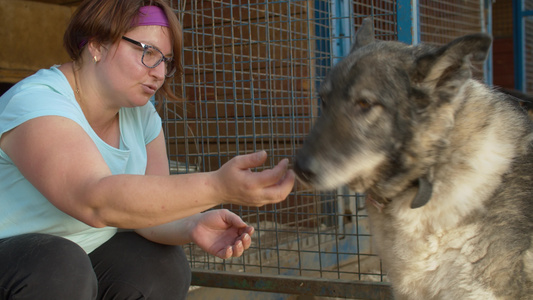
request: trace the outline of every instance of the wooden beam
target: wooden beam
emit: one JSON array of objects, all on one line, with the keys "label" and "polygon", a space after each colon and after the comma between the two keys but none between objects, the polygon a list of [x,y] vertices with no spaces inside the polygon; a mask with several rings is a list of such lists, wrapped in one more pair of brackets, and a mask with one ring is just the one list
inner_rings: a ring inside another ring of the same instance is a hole
[{"label": "wooden beam", "polygon": [[[34,2],[39,2],[51,4],[65,5],[70,6],[74,6],[78,5],[83,1],[79,0],[30,0]],[[22,1],[26,1],[24,0],[19,0]]]},{"label": "wooden beam", "polygon": [[0,43],[4,47],[0,54],[0,81],[5,82],[16,82],[40,69],[71,61],[63,46],[63,36],[74,8],[55,4],[24,1],[0,0]]}]

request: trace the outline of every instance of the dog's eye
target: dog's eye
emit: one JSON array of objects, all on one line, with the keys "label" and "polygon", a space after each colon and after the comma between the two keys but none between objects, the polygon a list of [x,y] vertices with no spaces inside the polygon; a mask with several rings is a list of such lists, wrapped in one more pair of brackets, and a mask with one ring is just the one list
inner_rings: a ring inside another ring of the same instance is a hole
[{"label": "dog's eye", "polygon": [[322,109],[326,109],[327,105],[326,101],[322,98],[320,98],[320,104]]},{"label": "dog's eye", "polygon": [[372,104],[369,100],[365,99],[360,99],[356,101],[356,105],[364,111],[366,111],[370,109],[373,105]]}]

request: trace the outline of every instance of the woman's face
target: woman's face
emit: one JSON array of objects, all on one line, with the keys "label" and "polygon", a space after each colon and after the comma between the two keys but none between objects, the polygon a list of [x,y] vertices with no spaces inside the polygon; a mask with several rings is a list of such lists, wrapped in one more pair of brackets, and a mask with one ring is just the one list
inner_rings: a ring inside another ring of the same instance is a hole
[{"label": "woman's face", "polygon": [[[149,68],[142,63],[143,47],[122,39],[110,46],[107,51],[103,50],[101,61],[97,63],[97,67],[98,77],[104,87],[105,98],[113,101],[113,105],[120,107],[132,107],[145,105],[147,102],[164,83],[166,71],[165,63],[161,62],[156,68]],[[161,26],[138,26],[123,35],[132,40],[157,48],[167,57],[172,57],[172,47],[169,28]]]}]

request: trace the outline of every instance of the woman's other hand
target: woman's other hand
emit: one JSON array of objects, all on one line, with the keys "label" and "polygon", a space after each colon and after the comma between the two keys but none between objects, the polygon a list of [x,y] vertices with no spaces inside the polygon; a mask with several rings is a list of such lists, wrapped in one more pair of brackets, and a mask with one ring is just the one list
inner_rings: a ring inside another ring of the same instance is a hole
[{"label": "woman's other hand", "polygon": [[190,218],[191,224],[190,239],[205,251],[210,254],[218,257],[224,259],[241,256],[245,250],[249,248],[251,244],[251,237],[254,232],[254,228],[248,225],[237,215],[225,209],[218,209],[205,212],[194,216]]}]

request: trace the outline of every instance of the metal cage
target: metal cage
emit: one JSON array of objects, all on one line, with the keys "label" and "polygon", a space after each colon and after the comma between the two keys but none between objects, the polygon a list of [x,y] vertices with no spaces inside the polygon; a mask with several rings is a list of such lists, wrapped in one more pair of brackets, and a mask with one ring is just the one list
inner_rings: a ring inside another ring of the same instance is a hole
[{"label": "metal cage", "polygon": [[[163,101],[162,112],[172,174],[215,170],[234,156],[261,150],[268,151],[269,160],[263,168],[270,168],[283,158],[292,159],[319,113],[318,87],[331,66],[349,51],[352,35],[366,16],[374,17],[377,39],[443,43],[463,34],[483,31],[482,6],[479,0],[421,1],[419,5],[403,0],[367,0],[353,1],[329,0],[295,1],[223,0],[197,1],[175,0],[171,3],[180,16],[184,33],[184,76],[172,84],[177,95],[181,95],[184,101]],[[346,188],[322,193],[297,185],[285,202],[260,208],[225,205],[256,228],[251,248],[240,258],[221,260],[207,254],[193,244],[184,246],[193,270],[193,285],[293,294],[366,299],[390,299],[392,294],[380,261],[373,251],[363,197]]]}]

